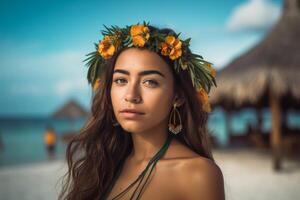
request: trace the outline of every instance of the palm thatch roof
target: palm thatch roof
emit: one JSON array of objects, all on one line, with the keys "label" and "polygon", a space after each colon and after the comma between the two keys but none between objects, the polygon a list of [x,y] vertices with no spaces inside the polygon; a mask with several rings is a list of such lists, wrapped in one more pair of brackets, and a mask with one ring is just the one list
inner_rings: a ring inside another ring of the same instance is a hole
[{"label": "palm thatch roof", "polygon": [[262,41],[247,52],[233,61],[217,74],[218,87],[211,92],[210,100],[213,105],[219,105],[229,110],[255,106],[267,106],[269,101],[269,94],[271,93],[281,99],[281,107],[291,106],[294,108],[300,108],[300,22],[300,0],[285,0],[282,15],[278,22],[265,37]]},{"label": "palm thatch roof", "polygon": [[88,116],[88,112],[77,102],[76,101],[71,99],[70,101],[69,101],[56,111],[52,114],[52,117],[56,118],[60,118],[69,119],[71,120],[79,118]]}]

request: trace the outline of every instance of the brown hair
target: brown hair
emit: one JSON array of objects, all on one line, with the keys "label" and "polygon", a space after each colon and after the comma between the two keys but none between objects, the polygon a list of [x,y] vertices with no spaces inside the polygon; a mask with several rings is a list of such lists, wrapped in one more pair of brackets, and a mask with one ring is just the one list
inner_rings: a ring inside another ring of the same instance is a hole
[{"label": "brown hair", "polygon": [[[58,199],[71,200],[100,199],[110,185],[114,175],[118,168],[130,153],[133,147],[131,138],[131,134],[123,130],[121,126],[112,126],[115,121],[111,100],[110,93],[112,82],[112,77],[115,63],[118,56],[124,49],[123,49],[110,58],[105,67],[103,75],[101,78],[101,86],[96,92],[92,100],[91,115],[87,122],[78,135],[75,136],[67,146],[66,155],[68,166],[68,171],[65,175],[62,189]],[[206,126],[208,114],[201,109],[202,105],[197,96],[196,90],[193,87],[191,78],[187,71],[181,71],[179,74],[175,72],[172,61],[166,57],[159,55],[166,61],[170,67],[174,76],[175,90],[184,100],[184,104],[179,109],[182,120],[183,130],[174,137],[195,152],[202,156],[214,161],[211,151],[208,139],[208,135]],[[165,33],[172,32],[172,29],[158,29],[154,27],[150,27],[150,29],[155,29]]]}]

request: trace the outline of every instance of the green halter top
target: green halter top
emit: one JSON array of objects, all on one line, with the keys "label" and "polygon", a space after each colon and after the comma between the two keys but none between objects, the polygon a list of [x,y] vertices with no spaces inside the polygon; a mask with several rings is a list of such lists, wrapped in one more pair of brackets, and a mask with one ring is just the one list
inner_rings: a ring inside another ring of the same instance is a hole
[{"label": "green halter top", "polygon": [[[137,183],[138,183],[138,185],[134,191],[130,199],[131,200],[133,200],[135,195],[136,195],[137,190],[141,187],[141,188],[135,199],[136,200],[140,199],[141,193],[149,178],[158,160],[164,155],[168,148],[170,143],[173,138],[173,134],[168,134],[168,136],[164,144],[161,148],[154,156],[149,162],[146,167],[141,173],[136,180],[127,187],[124,191],[120,193],[111,200],[115,200],[119,198],[124,194],[132,187]],[[119,167],[112,181],[112,183],[106,192],[102,196],[100,200],[106,200],[113,187],[120,175],[123,167],[124,161]],[[150,170],[150,172],[145,181],[143,185],[141,185],[142,182],[149,168]],[[150,168],[151,166],[151,170]]]}]

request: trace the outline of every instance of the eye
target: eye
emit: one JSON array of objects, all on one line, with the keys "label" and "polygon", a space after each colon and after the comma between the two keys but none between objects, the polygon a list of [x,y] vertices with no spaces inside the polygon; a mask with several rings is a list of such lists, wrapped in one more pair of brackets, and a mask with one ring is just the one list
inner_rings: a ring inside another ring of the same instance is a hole
[{"label": "eye", "polygon": [[121,85],[127,82],[127,80],[123,78],[118,78],[114,79],[113,83],[114,81],[117,85]]},{"label": "eye", "polygon": [[153,80],[146,80],[142,83],[146,83],[146,85],[153,87],[157,87],[159,85],[157,81]]}]

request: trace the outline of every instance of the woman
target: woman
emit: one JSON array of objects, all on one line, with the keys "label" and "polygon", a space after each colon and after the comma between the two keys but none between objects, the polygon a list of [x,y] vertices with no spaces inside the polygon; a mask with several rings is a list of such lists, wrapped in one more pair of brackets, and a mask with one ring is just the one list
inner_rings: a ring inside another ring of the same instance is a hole
[{"label": "woman", "polygon": [[92,115],[88,122],[79,135],[70,142],[67,149],[67,156],[69,169],[60,199],[116,199],[199,200],[225,200],[222,171],[215,163],[208,143],[206,127],[208,103],[207,92],[214,83],[214,72],[209,63],[203,60],[201,56],[191,53],[189,46],[190,39],[181,40],[175,32],[169,29],[158,29],[145,23],[121,28],[113,26],[102,32],[105,37],[96,47],[96,51],[90,54],[88,61],[89,70],[88,79],[94,86],[95,93],[92,106]]}]

